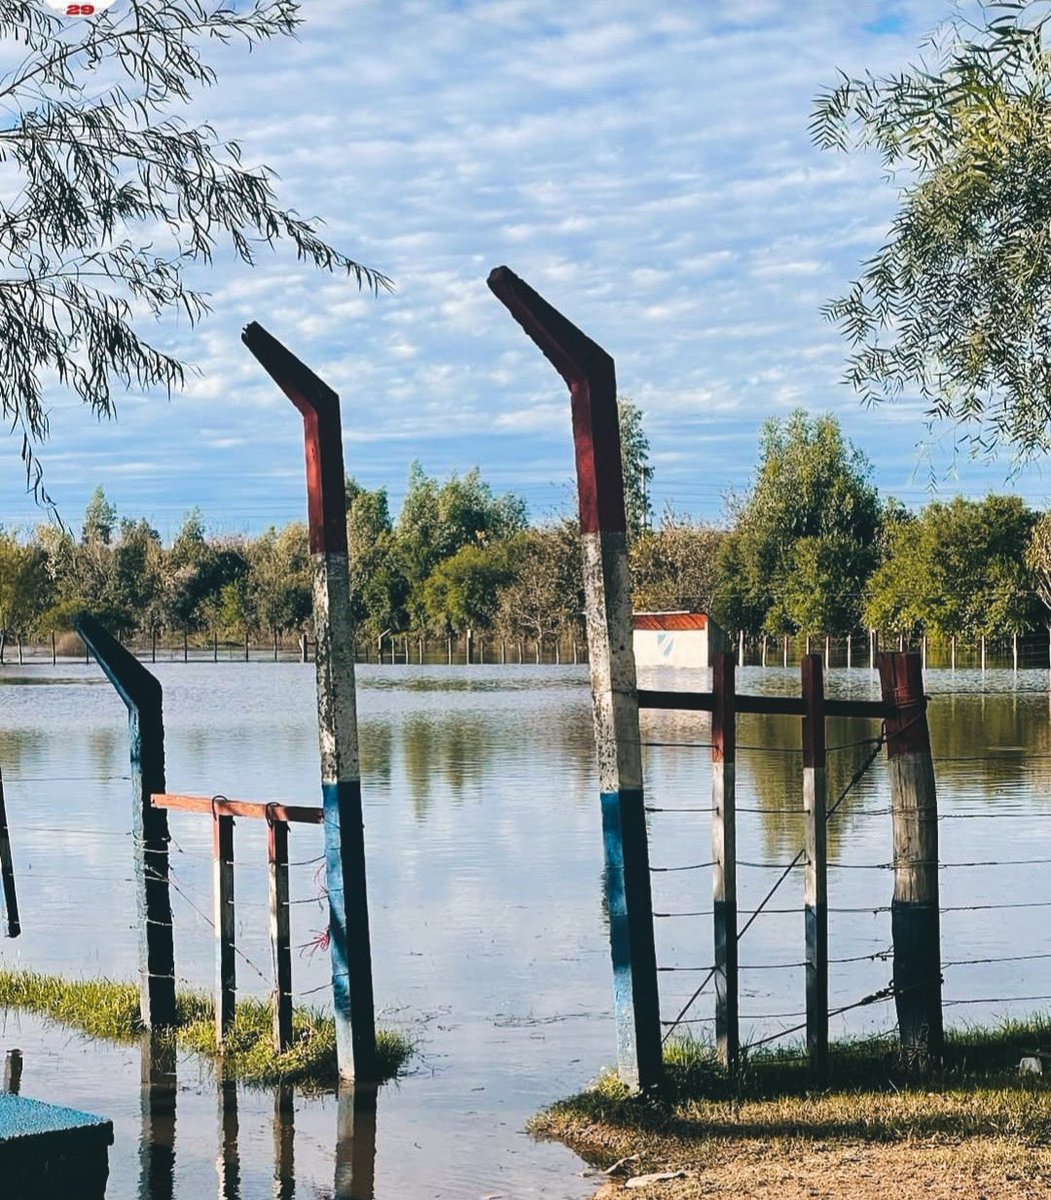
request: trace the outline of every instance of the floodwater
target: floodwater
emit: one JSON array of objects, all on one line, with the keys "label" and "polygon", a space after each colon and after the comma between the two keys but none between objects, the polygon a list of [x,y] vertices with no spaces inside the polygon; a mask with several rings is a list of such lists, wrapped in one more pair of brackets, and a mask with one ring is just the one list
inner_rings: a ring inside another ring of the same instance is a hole
[{"label": "floodwater", "polygon": [[[585,667],[358,667],[373,954],[380,1023],[408,1031],[419,1043],[409,1074],[369,1099],[220,1086],[208,1065],[190,1054],[173,1063],[151,1058],[148,1046],[99,1044],[25,1014],[0,1014],[0,1052],[22,1051],[21,1093],[103,1114],[116,1124],[107,1200],[390,1198],[583,1197],[594,1187],[581,1160],[560,1146],[533,1142],[522,1130],[532,1112],[592,1080],[614,1057],[600,834]],[[989,1021],[1043,1007],[1051,992],[1051,787],[1051,745],[1047,671],[929,671],[927,681],[939,793],[941,852],[946,1014],[950,1021]],[[23,921],[22,937],[0,944],[0,961],[68,975],[134,978],[137,958],[125,709],[95,666],[50,664],[0,669],[0,749]],[[319,794],[313,667],[288,663],[168,663],[154,667],[164,686],[168,790],[317,804]],[[852,1004],[888,983],[891,836],[885,761],[881,756],[848,794],[830,826],[830,944],[832,966],[832,1009]],[[753,910],[801,844],[799,723],[791,718],[742,716],[739,727],[739,904]],[[645,715],[647,803],[661,810],[650,817],[652,866],[690,868],[711,859],[708,722],[702,714]],[[801,873],[794,871],[741,942],[743,1042],[796,1026],[803,1005]],[[207,989],[212,980],[210,822],[195,814],[171,813],[177,970],[185,985]],[[317,875],[321,830],[295,825],[291,838],[295,990],[303,1003],[326,1003],[327,958],[310,945],[325,925]],[[238,983],[244,993],[269,993],[264,828],[237,822]],[[665,1018],[675,1017],[700,983],[711,960],[711,916],[665,916],[656,920]],[[830,803],[868,755],[876,724],[835,720],[828,734]],[[700,867],[654,873],[655,911],[708,913],[711,870]],[[833,1019],[832,1034],[880,1032],[893,1026],[893,1005],[883,1001],[848,1009]],[[796,691],[799,670],[746,668],[738,674],[740,691]],[[829,693],[875,698],[878,686],[867,669],[828,673]],[[711,1029],[712,998],[705,991],[686,1015],[699,1037]],[[652,686],[705,686],[701,676],[645,679]]]}]

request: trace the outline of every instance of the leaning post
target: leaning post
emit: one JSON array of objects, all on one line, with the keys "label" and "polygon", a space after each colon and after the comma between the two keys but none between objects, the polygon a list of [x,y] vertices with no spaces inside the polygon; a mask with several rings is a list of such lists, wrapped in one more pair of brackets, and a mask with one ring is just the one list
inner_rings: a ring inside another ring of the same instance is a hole
[{"label": "leaning post", "polygon": [[804,711],[802,726],[803,756],[803,794],[805,861],[804,899],[805,913],[806,1007],[807,1047],[811,1070],[817,1078],[823,1079],[827,1072],[829,1027],[828,1008],[827,815],[826,741],[823,670],[820,654],[804,656],[802,667],[802,692]]},{"label": "leaning post", "polygon": [[615,371],[613,359],[506,267],[498,267],[488,276],[488,285],[569,386],[577,472],[586,620],[605,852],[605,877],[614,978],[614,1001],[620,1077],[631,1087],[649,1088],[662,1077],[662,1052],[646,824],[644,806],[638,705]]},{"label": "leaning post", "polygon": [[165,792],[162,692],[160,682],[91,615],[83,612],[74,618],[74,627],[126,705],[129,714],[130,758],[139,936],[140,1002],[142,1022],[147,1030],[176,1024],[175,976],[172,917],[169,884],[169,837],[166,811],[151,806],[151,794]]},{"label": "leaning post", "polygon": [[243,330],[242,341],[304,417],[310,548],[312,560],[315,653],[334,1008],[339,1072],[342,1079],[375,1080],[378,1072],[357,728],[353,625],[351,616],[344,469],[339,398],[337,394],[256,322]]},{"label": "leaning post", "polygon": [[943,1049],[938,862],[938,819],[934,773],[920,657],[913,653],[884,653],[878,657],[883,700],[889,709],[886,724],[888,758],[890,762],[895,881],[892,908],[893,982],[902,1052],[909,1065],[923,1069],[940,1061]]}]

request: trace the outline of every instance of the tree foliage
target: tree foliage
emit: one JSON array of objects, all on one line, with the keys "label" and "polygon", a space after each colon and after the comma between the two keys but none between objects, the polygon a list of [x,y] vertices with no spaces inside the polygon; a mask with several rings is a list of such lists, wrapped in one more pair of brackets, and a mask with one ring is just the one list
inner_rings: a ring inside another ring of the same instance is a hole
[{"label": "tree foliage", "polygon": [[982,23],[976,26],[958,17],[930,40],[924,60],[897,76],[844,78],[817,99],[811,127],[814,140],[827,149],[875,148],[889,172],[908,176],[887,239],[845,295],[827,305],[827,316],[839,324],[853,348],[846,377],[867,402],[920,392],[931,419],[958,423],[975,450],[991,451],[1004,443],[1025,459],[1051,448],[1051,168],[1051,58],[1046,47],[1046,6],[1015,0],[981,7]]},{"label": "tree foliage", "polygon": [[237,142],[223,141],[209,125],[189,123],[181,114],[197,93],[216,82],[207,47],[236,39],[249,46],[293,35],[301,17],[293,0],[259,0],[234,7],[221,0],[127,0],[90,20],[67,21],[46,12],[36,0],[7,0],[0,12],[0,36],[22,47],[20,63],[0,79],[0,161],[13,174],[0,207],[0,414],[21,435],[23,459],[38,494],[46,499],[34,447],[48,434],[52,380],[101,415],[112,416],[118,394],[128,387],[169,392],[183,383],[187,366],[162,345],[144,338],[143,320],[178,313],[194,324],[207,310],[207,298],[188,278],[194,264],[208,264],[222,245],[250,265],[260,249],[286,241],[301,260],[326,270],[347,272],[360,284],[379,287],[388,281],[323,241],[317,223],[279,205],[268,169],[244,164]]},{"label": "tree foliage", "polygon": [[720,549],[715,607],[717,617],[728,628],[775,633],[815,629],[815,622],[835,621],[823,628],[851,629],[856,623],[862,588],[873,563],[880,524],[880,506],[877,491],[869,482],[870,467],[863,454],[843,438],[838,422],[832,416],[812,417],[798,409],[785,420],[770,419],[762,428],[759,462],[748,494],[736,505],[735,526]]},{"label": "tree foliage", "polygon": [[650,444],[643,426],[644,411],[627,397],[617,397],[627,531],[630,539],[640,536],[650,528],[652,517],[652,501],[650,493],[650,483],[655,470],[649,463]]},{"label": "tree foliage", "polygon": [[1019,497],[991,495],[980,502],[957,498],[947,503],[932,502],[913,521],[897,523],[888,536],[888,554],[871,579],[865,617],[871,626],[907,633],[923,632],[944,636],[977,637],[1021,631],[1037,623],[1034,585],[1025,563],[1036,517]]}]

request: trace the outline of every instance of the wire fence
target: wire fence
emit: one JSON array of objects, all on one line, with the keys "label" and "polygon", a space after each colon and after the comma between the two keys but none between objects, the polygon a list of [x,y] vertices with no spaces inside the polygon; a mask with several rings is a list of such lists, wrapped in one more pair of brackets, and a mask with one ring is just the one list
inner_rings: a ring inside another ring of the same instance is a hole
[{"label": "wire fence", "polygon": [[[1010,913],[1051,908],[1051,883],[1044,869],[1051,861],[1032,836],[1041,819],[1029,791],[983,799],[944,788],[936,817],[943,832],[939,859],[894,859],[892,853],[865,859],[860,850],[880,844],[892,852],[890,786],[881,737],[827,747],[851,760],[868,746],[828,810],[830,838],[841,806],[848,810],[850,830],[829,860],[830,976],[840,996],[827,1009],[842,1034],[856,1036],[867,1028],[849,1019],[858,1010],[870,1010],[877,1025],[893,1021],[894,985],[885,975],[895,956],[888,925],[897,866],[935,866],[943,877],[960,879],[941,899],[944,1009],[987,1007],[991,1015],[1025,1012],[1020,1006],[1045,1004],[1051,996],[1051,972],[1039,968],[1051,960],[1051,930],[1003,919]],[[802,955],[783,954],[792,941],[802,949],[805,907],[800,894],[806,854],[754,856],[751,848],[769,844],[772,820],[782,841],[802,834],[803,807],[769,795],[769,803],[753,803],[764,760],[795,757],[797,787],[801,778],[801,748],[739,744],[738,783],[744,802],[738,805],[740,924],[741,1029],[750,1031],[741,1052],[799,1039],[807,1027],[802,1001],[807,963]],[[653,881],[664,1041],[684,1032],[710,1039],[714,1026],[715,966],[711,959],[712,906],[681,903],[685,895],[697,896],[702,874],[717,865],[709,858],[677,863],[662,857],[710,839],[711,804],[666,804],[656,799],[671,759],[693,758],[695,789],[706,785],[706,740],[644,739]],[[947,763],[984,763],[998,754],[994,747],[968,755],[935,757],[935,769]],[[866,953],[835,953],[836,946],[852,947],[873,927],[883,943]],[[1017,987],[1003,988],[1004,973],[987,970],[1018,964]],[[1009,752],[1027,760],[1051,757],[1020,748]],[[777,873],[771,886],[755,888],[766,872]],[[674,982],[694,979],[687,992],[677,993]],[[667,932],[670,927],[691,929],[683,936]],[[764,962],[763,950],[781,950]]]}]

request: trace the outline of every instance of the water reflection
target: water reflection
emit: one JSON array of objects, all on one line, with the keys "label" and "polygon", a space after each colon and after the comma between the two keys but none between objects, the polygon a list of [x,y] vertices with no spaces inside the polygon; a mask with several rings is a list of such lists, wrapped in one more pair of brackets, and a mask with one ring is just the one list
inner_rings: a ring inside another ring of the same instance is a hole
[{"label": "water reflection", "polygon": [[375,1184],[377,1089],[372,1086],[341,1087],[337,1105],[337,1132],[335,1162],[335,1187],[332,1200],[374,1200]]},{"label": "water reflection", "polygon": [[273,1136],[274,1154],[274,1200],[293,1200],[295,1193],[294,1164],[294,1140],[295,1126],[294,1089],[288,1085],[279,1085],[275,1090]]},{"label": "water reflection", "polygon": [[175,1043],[171,1037],[148,1033],[141,1038],[141,1131],[139,1143],[139,1200],[172,1200],[174,1191],[177,1080]]},{"label": "water reflection", "polygon": [[219,1156],[217,1162],[218,1186],[218,1200],[240,1200],[241,1167],[238,1140],[239,1129],[237,1088],[234,1080],[225,1077],[221,1069],[218,1084],[219,1146]]},{"label": "water reflection", "polygon": [[18,1095],[20,1091],[23,1063],[22,1050],[13,1048],[6,1053],[3,1081],[3,1091],[9,1094]]}]

